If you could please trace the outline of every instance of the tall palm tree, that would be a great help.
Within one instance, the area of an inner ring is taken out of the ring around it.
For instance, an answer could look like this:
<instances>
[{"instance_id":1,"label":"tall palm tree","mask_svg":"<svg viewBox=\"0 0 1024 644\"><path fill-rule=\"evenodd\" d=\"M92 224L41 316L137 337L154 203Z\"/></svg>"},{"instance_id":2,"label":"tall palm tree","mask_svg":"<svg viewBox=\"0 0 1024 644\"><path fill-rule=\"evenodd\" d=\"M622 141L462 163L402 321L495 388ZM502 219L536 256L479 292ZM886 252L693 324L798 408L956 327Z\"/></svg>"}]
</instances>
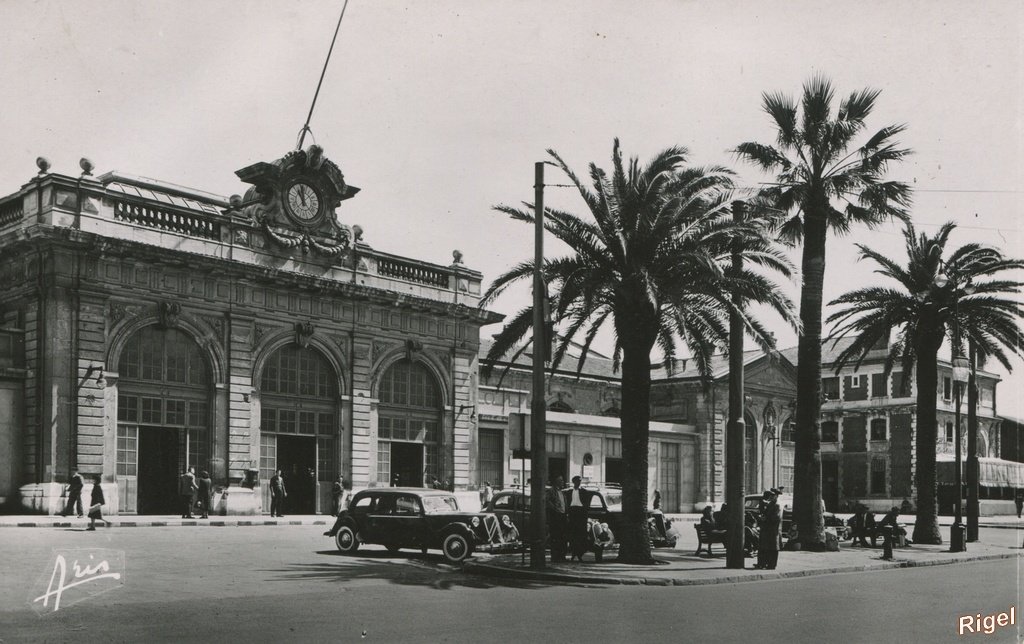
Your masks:
<instances>
[{"instance_id":1,"label":"tall palm tree","mask_svg":"<svg viewBox=\"0 0 1024 644\"><path fill-rule=\"evenodd\" d=\"M915 542L935 544L942 543L937 518L936 477L936 392L938 379L937 358L944 339L948 337L954 354L961 354L965 337L974 343L980 357L996 359L1010 371L1009 353L1020 354L1022 308L1013 297L1020 293L1022 283L997 277L1002 271L1024 269L1024 261L1008 259L997 250L972 243L956 248L944 259L949 236L956 226L947 222L932 238L925 234L916 235L913 225L905 226L907 262L903 266L860 244L860 256L879 265L875 272L895 282L892 286L873 286L850 291L830 303L840 307L827 320L836 325L833 335L839 338L854 332L859 334L837 360L838 367L854 360L858 365L876 343L888 341L891 329L897 332L884 364L886 375L898 359L904 374L910 374L916 363L916 456L917 518L913 536Z\"/></svg>"},{"instance_id":2,"label":"tall palm tree","mask_svg":"<svg viewBox=\"0 0 1024 644\"><path fill-rule=\"evenodd\" d=\"M862 132L880 92L866 88L841 100L837 113L831 113L834 95L830 81L816 75L804 84L801 104L781 94L763 94L763 106L777 130L776 146L750 142L739 145L736 150L739 157L775 174L775 181L762 191L789 217L780 227L780 238L789 243L803 242L801 268L803 280L800 302L801 332L798 343L796 431L794 473L794 513L801 542L812 549L824 547L824 526L820 501L822 497L820 447L822 293L824 278L827 233L845 234L855 222L872 227L892 217L905 219L911 191L905 183L883 180L888 164L902 159L910 151L900 148L893 138L905 128L901 125L884 126L858 147L852 147L853 139Z\"/></svg>"},{"instance_id":3,"label":"tall palm tree","mask_svg":"<svg viewBox=\"0 0 1024 644\"><path fill-rule=\"evenodd\" d=\"M675 357L678 339L686 346L702 373L708 374L715 345L728 336L729 293L737 287L746 301L768 304L789 320L794 319L793 307L769 276L774 270L788 276L791 268L784 254L755 226L732 224L727 200L732 179L723 168L685 168L686 150L678 146L664 150L642 167L635 157L624 163L617 138L613 148L611 174L591 163L589 170L592 188L585 185L554 150L548 153L577 189L590 212L589 219L556 209L545 209L545 229L569 247L568 255L544 260L543 272L554 302L553 313L562 326L551 362L554 370L577 335L583 333L580 371L592 342L606 322L611 322L614 338L613 364L622 374L621 432L623 451L623 526L619 560L628 563L652 562L646 524L651 351L657 344L667 364ZM522 344L532 318L532 307L519 311L497 337L487 357L492 363ZM480 306L487 306L513 282L531 277L535 263L527 260L498 277L483 296ZM770 334L760 321L743 312L746 331L764 347L771 346ZM747 270L737 273L727 271L730 243L744 243ZM501 205L495 209L523 222L535 222L531 203L522 209Z\"/></svg>"}]
</instances>

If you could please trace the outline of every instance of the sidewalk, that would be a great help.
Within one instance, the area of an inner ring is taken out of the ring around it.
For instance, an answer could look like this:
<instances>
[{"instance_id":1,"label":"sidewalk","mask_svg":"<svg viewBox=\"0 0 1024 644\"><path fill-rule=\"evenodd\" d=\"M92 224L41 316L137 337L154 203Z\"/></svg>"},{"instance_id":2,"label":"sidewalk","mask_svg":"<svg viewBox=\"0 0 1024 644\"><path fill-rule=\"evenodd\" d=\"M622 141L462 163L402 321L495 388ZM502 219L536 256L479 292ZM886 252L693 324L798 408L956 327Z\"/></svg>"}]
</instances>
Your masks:
<instances>
[{"instance_id":1,"label":"sidewalk","mask_svg":"<svg viewBox=\"0 0 1024 644\"><path fill-rule=\"evenodd\" d=\"M620 564L614 561L614 555L607 555L604 563L594 563L591 555L586 555L584 563L548 563L544 571L530 569L528 555L510 554L496 555L476 554L464 564L464 571L482 575L563 583L648 585L692 585L745 582L840 573L950 564L989 560L1024 558L1021 548L990 545L974 541L964 553L950 553L948 545L935 546L917 545L894 549L892 561L882 560L883 548L843 548L838 552L781 551L777 570L753 570L754 559L745 559L746 569L726 569L724 549L716 549L714 557L693 555L694 549L654 550L654 558L660 563L648 566Z\"/></svg>"},{"instance_id":2,"label":"sidewalk","mask_svg":"<svg viewBox=\"0 0 1024 644\"><path fill-rule=\"evenodd\" d=\"M544 570L530 569L529 555L513 554L492 555L477 553L464 564L465 571L477 574L514 579L523 579L561 583L651 585L691 585L746 582L849 572L857 572L1006 559L1024 560L1024 549L1020 545L1021 533L1007 530L1024 530L1024 522L1013 517L982 517L979 526L985 528L1002 528L995 533L981 534L983 541L968 543L966 551L957 553L949 552L948 535L944 532L944 545L915 545L893 549L893 560L884 560L881 542L877 548L850 547L850 541L842 541L839 552L781 551L776 571L752 569L757 560L750 558L745 559L745 569L726 569L725 547L716 543L713 556L695 554L697 543L689 524L697 521L700 515L672 515L674 533L678 534L679 542L675 549L654 549L652 554L658 563L654 565L632 565L616 563L614 553L607 554L603 563L594 563L592 554L586 555L584 563L547 563ZM952 517L940 517L940 526L952 525ZM912 529L913 517L900 517Z\"/></svg>"},{"instance_id":3,"label":"sidewalk","mask_svg":"<svg viewBox=\"0 0 1024 644\"><path fill-rule=\"evenodd\" d=\"M254 515L212 516L208 519L184 519L176 515L147 515L143 516L131 515L115 515L104 517L116 527L167 527L190 526L273 526L296 525L332 525L335 517L323 515L297 515L280 518L272 518L267 515ZM57 528L83 527L89 524L89 518L85 518L39 515L0 515L0 527Z\"/></svg>"}]
</instances>

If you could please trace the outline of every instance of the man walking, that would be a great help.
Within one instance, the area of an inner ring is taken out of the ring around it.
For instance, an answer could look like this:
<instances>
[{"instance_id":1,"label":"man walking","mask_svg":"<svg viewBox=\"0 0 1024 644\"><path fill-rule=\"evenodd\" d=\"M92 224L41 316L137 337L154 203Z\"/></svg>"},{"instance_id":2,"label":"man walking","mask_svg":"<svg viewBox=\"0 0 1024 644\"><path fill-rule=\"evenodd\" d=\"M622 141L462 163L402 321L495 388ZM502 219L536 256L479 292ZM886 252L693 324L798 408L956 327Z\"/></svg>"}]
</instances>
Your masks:
<instances>
[{"instance_id":1,"label":"man walking","mask_svg":"<svg viewBox=\"0 0 1024 644\"><path fill-rule=\"evenodd\" d=\"M271 504L270 513L272 517L283 517L282 511L283 509L283 501L287 494L283 475L281 470L277 469L274 476L270 479Z\"/></svg>"},{"instance_id":2,"label":"man walking","mask_svg":"<svg viewBox=\"0 0 1024 644\"><path fill-rule=\"evenodd\" d=\"M83 518L83 504L81 499L81 495L84 485L84 480L76 468L72 470L72 475L69 482L67 504L60 516L66 516L72 513L77 509L77 517Z\"/></svg>"},{"instance_id":3,"label":"man walking","mask_svg":"<svg viewBox=\"0 0 1024 644\"><path fill-rule=\"evenodd\" d=\"M545 491L545 498L546 518L549 531L549 538L552 562L564 562L567 547L566 530L566 505L562 490L564 483L563 477L557 476L549 487Z\"/></svg>"},{"instance_id":4,"label":"man walking","mask_svg":"<svg viewBox=\"0 0 1024 644\"><path fill-rule=\"evenodd\" d=\"M208 472L203 470L198 481L198 501L201 506L202 513L200 518L207 519L212 505L213 490L212 485L212 481Z\"/></svg>"},{"instance_id":5,"label":"man walking","mask_svg":"<svg viewBox=\"0 0 1024 644\"><path fill-rule=\"evenodd\" d=\"M773 488L763 493L762 519L759 538L758 555L758 563L755 568L773 570L777 567L781 537L780 533L782 517L781 510L777 502L778 489Z\"/></svg>"},{"instance_id":6,"label":"man walking","mask_svg":"<svg viewBox=\"0 0 1024 644\"><path fill-rule=\"evenodd\" d=\"M196 480L194 467L189 466L179 479L179 493L183 506L183 510L182 519L189 519L194 518L193 509L196 494L198 487Z\"/></svg>"}]
</instances>

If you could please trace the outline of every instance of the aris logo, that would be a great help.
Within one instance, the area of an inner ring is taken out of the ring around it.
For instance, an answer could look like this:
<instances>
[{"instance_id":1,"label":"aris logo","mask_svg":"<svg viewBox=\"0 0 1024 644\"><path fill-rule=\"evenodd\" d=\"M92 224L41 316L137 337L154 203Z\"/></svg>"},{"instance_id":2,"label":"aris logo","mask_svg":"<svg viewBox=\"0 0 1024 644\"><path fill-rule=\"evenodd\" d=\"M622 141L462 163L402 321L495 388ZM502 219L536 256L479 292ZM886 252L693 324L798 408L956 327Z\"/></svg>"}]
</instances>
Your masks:
<instances>
[{"instance_id":1,"label":"aris logo","mask_svg":"<svg viewBox=\"0 0 1024 644\"><path fill-rule=\"evenodd\" d=\"M34 610L41 615L55 613L63 606L69 606L122 586L125 580L125 557L123 551L107 549L86 548L82 549L54 549L49 565L33 586L29 601Z\"/></svg>"}]
</instances>

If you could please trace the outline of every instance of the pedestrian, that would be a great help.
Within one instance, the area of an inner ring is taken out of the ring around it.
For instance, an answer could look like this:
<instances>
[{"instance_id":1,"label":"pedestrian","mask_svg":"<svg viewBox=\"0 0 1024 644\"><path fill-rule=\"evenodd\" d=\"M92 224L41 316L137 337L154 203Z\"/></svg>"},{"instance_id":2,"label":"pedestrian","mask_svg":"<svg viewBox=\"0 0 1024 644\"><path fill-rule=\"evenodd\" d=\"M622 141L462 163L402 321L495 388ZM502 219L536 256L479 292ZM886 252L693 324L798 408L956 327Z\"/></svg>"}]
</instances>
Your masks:
<instances>
[{"instance_id":1,"label":"pedestrian","mask_svg":"<svg viewBox=\"0 0 1024 644\"><path fill-rule=\"evenodd\" d=\"M493 489L489 481L485 481L482 493L483 493L484 504L490 503L493 499Z\"/></svg>"},{"instance_id":2,"label":"pedestrian","mask_svg":"<svg viewBox=\"0 0 1024 644\"><path fill-rule=\"evenodd\" d=\"M773 570L776 568L778 559L781 537L780 532L782 517L780 508L777 502L777 493L774 489L765 491L762 498L761 522L758 549L758 562L754 568Z\"/></svg>"},{"instance_id":3,"label":"pedestrian","mask_svg":"<svg viewBox=\"0 0 1024 644\"><path fill-rule=\"evenodd\" d=\"M551 486L547 487L545 491L545 504L547 524L549 533L549 542L552 562L564 562L567 548L566 527L567 523L565 499L562 492L564 481L561 476L557 476L553 481Z\"/></svg>"},{"instance_id":4,"label":"pedestrian","mask_svg":"<svg viewBox=\"0 0 1024 644\"><path fill-rule=\"evenodd\" d=\"M582 562L582 557L587 548L587 515L592 493L581 488L581 476L573 476L572 481L573 487L567 495L567 513L568 535L570 550L570 561L575 560Z\"/></svg>"},{"instance_id":5,"label":"pedestrian","mask_svg":"<svg viewBox=\"0 0 1024 644\"><path fill-rule=\"evenodd\" d=\"M443 489L448 490L446 491L454 492L454 484L451 483L449 479L445 479L443 486Z\"/></svg>"},{"instance_id":6,"label":"pedestrian","mask_svg":"<svg viewBox=\"0 0 1024 644\"><path fill-rule=\"evenodd\" d=\"M400 478L398 474L394 474L392 477L391 483L391 487L399 487L400 482Z\"/></svg>"},{"instance_id":7,"label":"pedestrian","mask_svg":"<svg viewBox=\"0 0 1024 644\"><path fill-rule=\"evenodd\" d=\"M98 473L94 478L94 484L91 493L91 503L88 515L90 523L86 530L95 530L95 524L97 520L103 521L107 528L113 524L102 516L102 506L106 503L101 485L101 477Z\"/></svg>"},{"instance_id":8,"label":"pedestrian","mask_svg":"<svg viewBox=\"0 0 1024 644\"><path fill-rule=\"evenodd\" d=\"M183 507L182 519L194 518L193 511L193 507L198 486L196 482L195 471L194 466L189 466L179 478L179 494Z\"/></svg>"},{"instance_id":9,"label":"pedestrian","mask_svg":"<svg viewBox=\"0 0 1024 644\"><path fill-rule=\"evenodd\" d=\"M1015 496L1015 503L1018 520L1022 515L1022 509L1024 509L1024 490L1018 489Z\"/></svg>"},{"instance_id":10,"label":"pedestrian","mask_svg":"<svg viewBox=\"0 0 1024 644\"><path fill-rule=\"evenodd\" d=\"M339 475L336 481L332 485L332 513L335 517L340 513L343 508L343 501L345 493L345 480L343 475Z\"/></svg>"},{"instance_id":11,"label":"pedestrian","mask_svg":"<svg viewBox=\"0 0 1024 644\"><path fill-rule=\"evenodd\" d=\"M889 534L891 539L890 544L895 546L899 538L903 538L905 545L912 545L911 541L905 538L907 533L905 528L897 522L900 512L900 508L896 506L892 506L889 512L885 514L881 520L876 524L876 530L884 535Z\"/></svg>"},{"instance_id":12,"label":"pedestrian","mask_svg":"<svg viewBox=\"0 0 1024 644\"><path fill-rule=\"evenodd\" d=\"M661 510L661 494L659 490L655 489L654 491L653 500L652 504L653 510Z\"/></svg>"},{"instance_id":13,"label":"pedestrian","mask_svg":"<svg viewBox=\"0 0 1024 644\"><path fill-rule=\"evenodd\" d=\"M61 515L62 517L72 513L77 509L77 518L83 518L83 504L81 499L81 495L84 485L84 480L76 467L72 471L72 475L69 481L67 503L65 508Z\"/></svg>"},{"instance_id":14,"label":"pedestrian","mask_svg":"<svg viewBox=\"0 0 1024 644\"><path fill-rule=\"evenodd\" d=\"M276 469L275 474L270 480L271 504L270 513L272 517L283 517L283 503L287 495L284 478L281 469Z\"/></svg>"},{"instance_id":15,"label":"pedestrian","mask_svg":"<svg viewBox=\"0 0 1024 644\"><path fill-rule=\"evenodd\" d=\"M208 472L204 470L200 474L198 482L198 505L202 511L201 518L205 519L209 518L209 513L212 506L213 492L212 485L212 481Z\"/></svg>"}]
</instances>

